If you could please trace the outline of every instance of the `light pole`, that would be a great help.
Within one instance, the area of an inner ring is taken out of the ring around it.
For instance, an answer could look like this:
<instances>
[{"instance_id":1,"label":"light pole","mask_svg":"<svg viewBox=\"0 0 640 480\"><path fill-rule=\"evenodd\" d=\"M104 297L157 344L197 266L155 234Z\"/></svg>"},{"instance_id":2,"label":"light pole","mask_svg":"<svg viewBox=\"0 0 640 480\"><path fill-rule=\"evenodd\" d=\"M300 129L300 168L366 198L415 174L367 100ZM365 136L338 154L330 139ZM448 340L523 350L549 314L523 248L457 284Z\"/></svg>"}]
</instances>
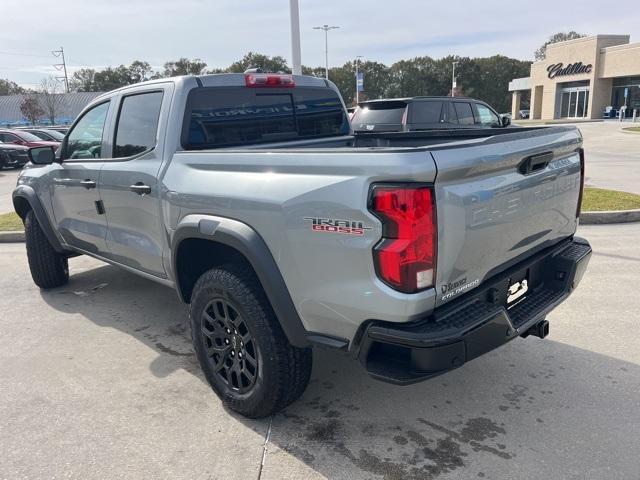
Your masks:
<instances>
[{"instance_id":1,"label":"light pole","mask_svg":"<svg viewBox=\"0 0 640 480\"><path fill-rule=\"evenodd\" d=\"M319 30L323 30L325 33L325 76L327 80L329 78L328 55L328 31L331 30L341 28L338 26L330 26L326 24L322 26L313 27L314 29Z\"/></svg>"},{"instance_id":2,"label":"light pole","mask_svg":"<svg viewBox=\"0 0 640 480\"><path fill-rule=\"evenodd\" d=\"M456 65L460 62L454 61L452 63L452 82L451 97L454 97L455 95L456 82L455 71Z\"/></svg>"},{"instance_id":3,"label":"light pole","mask_svg":"<svg viewBox=\"0 0 640 480\"><path fill-rule=\"evenodd\" d=\"M298 0L290 0L290 15L291 33L292 55L292 73L295 75L302 75L301 60L300 31L299 24L299 13Z\"/></svg>"},{"instance_id":4,"label":"light pole","mask_svg":"<svg viewBox=\"0 0 640 480\"><path fill-rule=\"evenodd\" d=\"M356 97L355 95L356 101L356 106L358 105L359 101L359 78L358 76L359 72L358 68L359 64L359 59L363 58L363 56L356 56L355 62L355 66L356 86Z\"/></svg>"}]
</instances>

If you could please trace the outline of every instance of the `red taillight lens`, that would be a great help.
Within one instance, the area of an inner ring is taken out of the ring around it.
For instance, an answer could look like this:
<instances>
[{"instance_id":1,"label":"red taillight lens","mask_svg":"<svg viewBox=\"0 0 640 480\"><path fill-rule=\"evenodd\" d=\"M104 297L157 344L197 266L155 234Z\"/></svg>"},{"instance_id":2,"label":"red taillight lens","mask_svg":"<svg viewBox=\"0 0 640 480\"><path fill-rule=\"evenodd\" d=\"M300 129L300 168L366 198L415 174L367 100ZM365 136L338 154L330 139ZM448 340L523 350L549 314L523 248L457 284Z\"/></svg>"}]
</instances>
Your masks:
<instances>
[{"instance_id":1,"label":"red taillight lens","mask_svg":"<svg viewBox=\"0 0 640 480\"><path fill-rule=\"evenodd\" d=\"M381 280L393 288L406 293L413 293L433 286L435 277L437 228L434 195L431 187L408 185L373 185L369 209L383 222L383 238L374 249L374 261L377 273Z\"/></svg>"},{"instance_id":2,"label":"red taillight lens","mask_svg":"<svg viewBox=\"0 0 640 480\"><path fill-rule=\"evenodd\" d=\"M247 87L255 88L282 87L295 87L295 82L292 75L270 74L245 74L245 83Z\"/></svg>"},{"instance_id":3,"label":"red taillight lens","mask_svg":"<svg viewBox=\"0 0 640 480\"><path fill-rule=\"evenodd\" d=\"M585 162L584 149L580 148L579 150L580 164L580 189L579 194L576 214L576 218L580 218L582 204L585 176Z\"/></svg>"}]
</instances>

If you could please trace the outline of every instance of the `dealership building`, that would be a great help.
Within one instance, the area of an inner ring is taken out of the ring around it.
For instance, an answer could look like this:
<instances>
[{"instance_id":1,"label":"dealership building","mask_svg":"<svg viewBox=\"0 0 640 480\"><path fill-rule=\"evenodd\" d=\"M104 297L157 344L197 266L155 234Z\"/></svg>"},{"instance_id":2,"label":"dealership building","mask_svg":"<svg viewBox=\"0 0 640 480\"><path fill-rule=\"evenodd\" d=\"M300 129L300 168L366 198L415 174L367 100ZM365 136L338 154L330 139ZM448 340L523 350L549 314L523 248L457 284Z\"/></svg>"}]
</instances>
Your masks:
<instances>
[{"instance_id":1,"label":"dealership building","mask_svg":"<svg viewBox=\"0 0 640 480\"><path fill-rule=\"evenodd\" d=\"M530 99L530 118L548 120L552 119L571 118L597 119L603 117L606 111L618 111L622 108L625 116L631 117L635 108L640 118L640 43L629 43L630 35L596 35L548 45L546 51L546 58L531 65L530 77L514 79L509 84L509 91L513 92L512 113L515 119L521 107L522 97Z\"/></svg>"}]
</instances>

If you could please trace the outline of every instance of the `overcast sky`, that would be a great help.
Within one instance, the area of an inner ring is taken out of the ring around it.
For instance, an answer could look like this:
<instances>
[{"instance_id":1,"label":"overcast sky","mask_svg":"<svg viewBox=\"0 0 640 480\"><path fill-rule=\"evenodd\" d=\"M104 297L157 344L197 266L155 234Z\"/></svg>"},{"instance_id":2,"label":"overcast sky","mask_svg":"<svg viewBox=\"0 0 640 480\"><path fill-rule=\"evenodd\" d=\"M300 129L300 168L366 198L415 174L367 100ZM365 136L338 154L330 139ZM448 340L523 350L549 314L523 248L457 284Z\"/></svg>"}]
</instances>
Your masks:
<instances>
[{"instance_id":1,"label":"overcast sky","mask_svg":"<svg viewBox=\"0 0 640 480\"><path fill-rule=\"evenodd\" d=\"M83 67L97 68L125 64L139 58L159 67L166 61L181 57L202 58L211 67L224 67L251 51L290 58L289 0L274 0L3 0L0 27L0 78L7 78L25 86L36 86L42 78L56 73L51 65L56 60L49 52L63 45L70 72ZM463 56L486 56L501 54L522 59L532 59L534 50L551 34L571 29L588 34L605 33L632 34L631 41L640 41L640 11L638 0L619 0L606 2L602 0L542 0L530 1L508 0L441 1L413 0L300 0L300 10L303 65L324 66L324 33L312 28L325 23L342 27L329 33L329 65L340 65L357 55L390 64L399 59L427 55L437 58L451 54Z\"/></svg>"}]
</instances>

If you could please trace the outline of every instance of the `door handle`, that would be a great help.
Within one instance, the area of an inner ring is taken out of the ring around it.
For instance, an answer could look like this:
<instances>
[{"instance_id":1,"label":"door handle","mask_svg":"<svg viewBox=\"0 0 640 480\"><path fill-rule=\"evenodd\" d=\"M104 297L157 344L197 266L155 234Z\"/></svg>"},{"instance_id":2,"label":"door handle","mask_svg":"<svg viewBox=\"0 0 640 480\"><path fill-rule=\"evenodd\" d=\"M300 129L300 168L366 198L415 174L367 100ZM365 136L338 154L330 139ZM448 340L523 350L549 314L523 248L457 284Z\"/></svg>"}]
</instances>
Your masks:
<instances>
[{"instance_id":1,"label":"door handle","mask_svg":"<svg viewBox=\"0 0 640 480\"><path fill-rule=\"evenodd\" d=\"M91 189L96 188L96 182L89 179L85 179L85 180L80 181L80 185L87 189Z\"/></svg>"},{"instance_id":2,"label":"door handle","mask_svg":"<svg viewBox=\"0 0 640 480\"><path fill-rule=\"evenodd\" d=\"M129 187L130 191L131 191L139 195L143 196L151 193L151 187L142 183L143 182L137 182L136 184L132 185Z\"/></svg>"}]
</instances>

